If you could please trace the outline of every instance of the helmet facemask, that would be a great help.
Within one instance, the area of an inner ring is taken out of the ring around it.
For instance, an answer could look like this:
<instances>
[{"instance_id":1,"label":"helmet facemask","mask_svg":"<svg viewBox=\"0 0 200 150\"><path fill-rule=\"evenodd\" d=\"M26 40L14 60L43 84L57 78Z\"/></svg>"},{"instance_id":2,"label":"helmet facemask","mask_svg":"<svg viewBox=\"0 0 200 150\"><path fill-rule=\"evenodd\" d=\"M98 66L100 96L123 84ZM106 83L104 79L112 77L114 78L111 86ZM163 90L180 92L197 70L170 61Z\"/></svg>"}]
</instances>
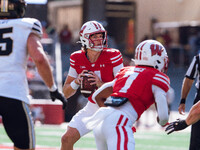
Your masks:
<instances>
[{"instance_id":1,"label":"helmet facemask","mask_svg":"<svg viewBox=\"0 0 200 150\"><path fill-rule=\"evenodd\" d=\"M164 59L164 66L162 70L160 71L167 73L169 61L169 59L167 55Z\"/></svg>"},{"instance_id":2,"label":"helmet facemask","mask_svg":"<svg viewBox=\"0 0 200 150\"><path fill-rule=\"evenodd\" d=\"M13 18L20 18L24 17L27 4L26 3L24 0L2 0L4 1L0 1L0 7L1 5L0 13L0 17L1 19L6 18L12 19Z\"/></svg>"},{"instance_id":3,"label":"helmet facemask","mask_svg":"<svg viewBox=\"0 0 200 150\"><path fill-rule=\"evenodd\" d=\"M95 35L93 34L98 34L100 33L95 33L90 35L88 40L89 42L90 49L97 51L102 51L105 46L104 47L105 43L104 45L105 41L105 37L104 39L105 35L105 34L103 31L102 35L103 33L103 37L101 38L93 39L92 41L91 36ZM101 43L97 45L97 44L94 43Z\"/></svg>"}]
</instances>

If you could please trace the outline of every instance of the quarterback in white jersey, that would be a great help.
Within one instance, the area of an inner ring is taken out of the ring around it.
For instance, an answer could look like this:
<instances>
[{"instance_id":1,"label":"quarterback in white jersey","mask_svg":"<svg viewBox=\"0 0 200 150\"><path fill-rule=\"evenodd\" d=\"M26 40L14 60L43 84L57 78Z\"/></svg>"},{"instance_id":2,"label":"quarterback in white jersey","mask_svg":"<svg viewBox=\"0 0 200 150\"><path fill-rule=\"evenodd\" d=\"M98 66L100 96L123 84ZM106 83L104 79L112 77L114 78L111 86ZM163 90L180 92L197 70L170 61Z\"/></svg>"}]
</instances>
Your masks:
<instances>
[{"instance_id":1,"label":"quarterback in white jersey","mask_svg":"<svg viewBox=\"0 0 200 150\"><path fill-rule=\"evenodd\" d=\"M7 134L11 140L14 144L14 150L19 150L23 149L30 150L35 150L35 139L33 123L29 106L28 89L28 85L26 75L26 70L28 55L32 58L35 63L39 73L45 83L48 87L50 92L51 99L54 101L56 98L61 100L65 105L65 99L63 95L59 93L55 84L47 56L45 54L42 46L40 41L42 34L42 29L41 24L38 20L31 18L23 18L26 8L26 4L24 0L1 0L0 3L0 60L1 63L0 66L0 114L2 117L2 121L5 128Z\"/></svg>"}]
</instances>

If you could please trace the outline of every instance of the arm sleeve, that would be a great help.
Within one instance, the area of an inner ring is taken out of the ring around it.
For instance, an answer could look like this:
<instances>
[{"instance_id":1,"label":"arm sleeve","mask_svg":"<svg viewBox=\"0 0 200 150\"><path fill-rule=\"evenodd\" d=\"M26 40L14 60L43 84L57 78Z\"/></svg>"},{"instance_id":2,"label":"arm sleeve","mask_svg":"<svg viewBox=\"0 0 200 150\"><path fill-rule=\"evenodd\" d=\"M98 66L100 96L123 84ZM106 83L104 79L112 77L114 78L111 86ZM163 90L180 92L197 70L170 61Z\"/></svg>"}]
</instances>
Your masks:
<instances>
[{"instance_id":1,"label":"arm sleeve","mask_svg":"<svg viewBox=\"0 0 200 150\"><path fill-rule=\"evenodd\" d=\"M115 78L116 75L120 70L123 66L123 63L121 63L121 64L113 68L113 73Z\"/></svg>"},{"instance_id":2,"label":"arm sleeve","mask_svg":"<svg viewBox=\"0 0 200 150\"><path fill-rule=\"evenodd\" d=\"M94 92L92 96L92 100L96 103L95 97L102 91L106 88L109 87L113 86L111 87L113 87L114 84L116 79L110 82L105 83L98 89Z\"/></svg>"},{"instance_id":3,"label":"arm sleeve","mask_svg":"<svg viewBox=\"0 0 200 150\"><path fill-rule=\"evenodd\" d=\"M168 104L170 104L174 101L175 97L175 93L173 88L171 87L170 87L167 93L167 100Z\"/></svg>"},{"instance_id":4,"label":"arm sleeve","mask_svg":"<svg viewBox=\"0 0 200 150\"><path fill-rule=\"evenodd\" d=\"M168 121L169 118L168 109L167 101L166 96L166 92L162 89L157 86L153 85L152 86L152 91L154 95L157 108L158 115L159 119L159 122L158 122L161 126L165 125Z\"/></svg>"},{"instance_id":5,"label":"arm sleeve","mask_svg":"<svg viewBox=\"0 0 200 150\"><path fill-rule=\"evenodd\" d=\"M76 70L70 66L69 70L68 75L69 76L76 78L78 77L78 74Z\"/></svg>"}]
</instances>

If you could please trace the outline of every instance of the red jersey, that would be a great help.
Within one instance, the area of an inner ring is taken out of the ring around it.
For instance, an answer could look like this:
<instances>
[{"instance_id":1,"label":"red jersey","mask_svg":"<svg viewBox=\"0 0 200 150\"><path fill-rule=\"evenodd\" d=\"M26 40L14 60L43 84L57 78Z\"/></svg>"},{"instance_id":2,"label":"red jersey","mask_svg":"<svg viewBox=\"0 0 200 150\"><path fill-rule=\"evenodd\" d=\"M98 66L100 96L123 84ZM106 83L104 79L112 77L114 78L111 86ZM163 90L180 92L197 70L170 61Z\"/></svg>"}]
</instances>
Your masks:
<instances>
[{"instance_id":1,"label":"red jersey","mask_svg":"<svg viewBox=\"0 0 200 150\"><path fill-rule=\"evenodd\" d=\"M122 64L123 62L122 56L119 50L110 48L104 48L96 62L92 63L88 60L86 56L86 52L84 50L80 50L75 52L71 54L70 59L70 67L74 68L79 75L83 70L88 70L92 71L104 82L109 82L113 80L114 78L113 68ZM92 102L94 103L91 98L91 95L88 99Z\"/></svg>"},{"instance_id":2,"label":"red jersey","mask_svg":"<svg viewBox=\"0 0 200 150\"><path fill-rule=\"evenodd\" d=\"M155 85L167 92L170 86L170 81L168 76L158 70L154 68L143 66L138 66L132 67L134 66L128 66L130 67L125 67L121 69L119 73L116 76L116 81L113 88L113 94L110 96L119 97L124 97L128 98L130 102L136 111L138 115L138 119L139 119L142 113L152 105L155 101L154 96L152 90L152 85Z\"/></svg>"}]
</instances>

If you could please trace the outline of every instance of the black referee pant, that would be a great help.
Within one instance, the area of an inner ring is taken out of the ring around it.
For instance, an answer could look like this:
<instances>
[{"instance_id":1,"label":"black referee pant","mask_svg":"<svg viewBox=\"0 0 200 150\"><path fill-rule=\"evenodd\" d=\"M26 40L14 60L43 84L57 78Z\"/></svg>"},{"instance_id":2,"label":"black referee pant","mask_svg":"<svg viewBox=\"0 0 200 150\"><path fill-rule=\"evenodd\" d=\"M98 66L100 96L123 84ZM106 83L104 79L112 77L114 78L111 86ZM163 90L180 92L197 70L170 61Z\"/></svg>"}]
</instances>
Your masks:
<instances>
[{"instance_id":1,"label":"black referee pant","mask_svg":"<svg viewBox=\"0 0 200 150\"><path fill-rule=\"evenodd\" d=\"M191 129L190 144L189 150L200 150L200 121L196 122L196 123L192 125ZM198 91L195 98L193 105L197 103L200 99L200 91Z\"/></svg>"}]
</instances>

